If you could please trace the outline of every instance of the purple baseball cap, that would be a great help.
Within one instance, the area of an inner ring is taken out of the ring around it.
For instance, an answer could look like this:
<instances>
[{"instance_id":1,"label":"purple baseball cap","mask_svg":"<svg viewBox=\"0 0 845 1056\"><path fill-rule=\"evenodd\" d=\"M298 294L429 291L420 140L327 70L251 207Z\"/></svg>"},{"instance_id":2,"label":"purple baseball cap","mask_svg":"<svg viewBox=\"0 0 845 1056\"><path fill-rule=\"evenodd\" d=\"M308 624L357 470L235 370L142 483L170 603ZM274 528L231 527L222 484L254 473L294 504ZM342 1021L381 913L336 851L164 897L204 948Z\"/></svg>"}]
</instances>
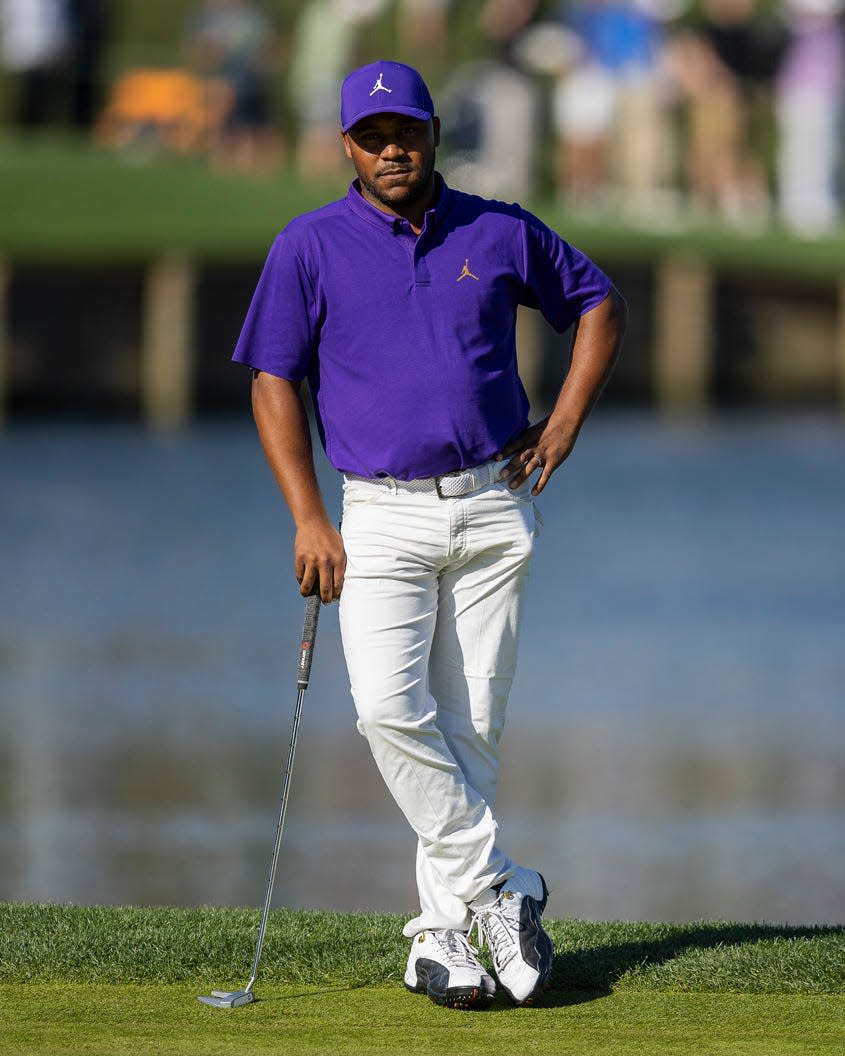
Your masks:
<instances>
[{"instance_id":1,"label":"purple baseball cap","mask_svg":"<svg viewBox=\"0 0 845 1056\"><path fill-rule=\"evenodd\" d=\"M420 73L415 69L399 62L383 60L372 63L352 71L344 80L341 92L341 131L346 132L359 121L374 114L389 112L407 115L423 121L429 121L435 112L430 93Z\"/></svg>"}]
</instances>

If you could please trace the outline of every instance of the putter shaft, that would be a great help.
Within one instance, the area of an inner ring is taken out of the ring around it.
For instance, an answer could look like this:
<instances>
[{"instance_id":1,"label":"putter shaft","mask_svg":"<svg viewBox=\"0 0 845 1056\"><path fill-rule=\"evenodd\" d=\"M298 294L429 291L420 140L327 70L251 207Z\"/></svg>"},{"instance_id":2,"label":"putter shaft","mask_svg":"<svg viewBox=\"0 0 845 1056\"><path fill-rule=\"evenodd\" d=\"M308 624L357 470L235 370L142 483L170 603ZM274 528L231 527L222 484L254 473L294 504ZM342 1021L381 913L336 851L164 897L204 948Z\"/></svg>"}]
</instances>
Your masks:
<instances>
[{"instance_id":1,"label":"putter shaft","mask_svg":"<svg viewBox=\"0 0 845 1056\"><path fill-rule=\"evenodd\" d=\"M319 594L314 592L307 599L300 653L297 681L298 690L282 787L281 802L273 849L271 857L265 897L250 978L243 990L239 991L212 990L211 996L199 996L199 1002L219 1008L234 1008L254 1001L253 988L256 980L269 914L286 816L289 791L305 691L309 683L312 658L318 623L320 604Z\"/></svg>"},{"instance_id":2,"label":"putter shaft","mask_svg":"<svg viewBox=\"0 0 845 1056\"><path fill-rule=\"evenodd\" d=\"M257 977L258 967L263 945L269 913L286 815L290 781L292 771L305 691L306 686L299 686L284 777L280 809L274 845L270 863L266 894L250 978L245 988L245 992L251 992Z\"/></svg>"}]
</instances>

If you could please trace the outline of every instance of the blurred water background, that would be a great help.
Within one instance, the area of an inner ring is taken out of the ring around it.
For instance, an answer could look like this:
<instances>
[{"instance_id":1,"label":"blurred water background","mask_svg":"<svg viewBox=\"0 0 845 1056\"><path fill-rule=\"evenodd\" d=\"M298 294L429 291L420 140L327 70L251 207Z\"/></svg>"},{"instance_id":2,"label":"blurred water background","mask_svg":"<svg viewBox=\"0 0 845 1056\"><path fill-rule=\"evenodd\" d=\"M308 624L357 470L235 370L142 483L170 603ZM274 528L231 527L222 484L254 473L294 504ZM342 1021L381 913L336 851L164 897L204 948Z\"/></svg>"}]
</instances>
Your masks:
<instances>
[{"instance_id":1,"label":"blurred water background","mask_svg":"<svg viewBox=\"0 0 845 1056\"><path fill-rule=\"evenodd\" d=\"M503 841L510 854L543 869L553 889L548 910L554 916L667 920L709 918L808 923L845 919L845 427L836 415L719 414L685 422L614 409L590 421L571 460L539 502L545 522L537 547L518 671L505 738L499 812ZM15 423L0 441L0 585L0 899L93 903L257 905L262 897L295 696L295 668L303 609L291 575L291 528L249 422L242 420L159 434L134 424ZM275 903L289 906L413 912L413 838L384 790L355 724L333 608L324 609L298 753ZM321 462L323 484L337 506L337 479Z\"/></svg>"},{"instance_id":2,"label":"blurred water background","mask_svg":"<svg viewBox=\"0 0 845 1056\"><path fill-rule=\"evenodd\" d=\"M292 216L344 194L351 174L337 132L339 82L352 67L388 56L419 65L431 86L444 125L438 164L454 187L525 204L605 268L628 299L631 320L623 358L572 459L540 502L543 516L503 757L499 813L506 850L545 871L555 917L845 923L845 185L845 25L841 1L461 0L0 0L0 901L257 906L263 893L295 695L295 669L303 606L291 578L291 527L248 418L248 375L228 362L269 243ZM333 608L324 611L302 731L277 889L277 905L414 911L413 839L382 785L355 725ZM537 412L555 396L565 358L560 339L520 312L520 370ZM319 471L337 509L338 482L323 461Z\"/></svg>"}]
</instances>

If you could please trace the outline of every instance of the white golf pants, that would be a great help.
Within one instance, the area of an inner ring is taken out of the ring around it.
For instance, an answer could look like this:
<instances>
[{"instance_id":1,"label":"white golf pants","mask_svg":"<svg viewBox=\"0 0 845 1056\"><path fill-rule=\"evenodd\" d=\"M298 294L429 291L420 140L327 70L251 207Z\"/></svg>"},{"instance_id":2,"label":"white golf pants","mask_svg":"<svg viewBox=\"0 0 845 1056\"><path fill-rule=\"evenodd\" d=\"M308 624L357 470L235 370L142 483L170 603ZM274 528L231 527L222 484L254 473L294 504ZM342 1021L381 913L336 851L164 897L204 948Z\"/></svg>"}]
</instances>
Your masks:
<instances>
[{"instance_id":1,"label":"white golf pants","mask_svg":"<svg viewBox=\"0 0 845 1056\"><path fill-rule=\"evenodd\" d=\"M422 912L403 929L408 937L432 928L468 929L471 916L467 905L494 885L509 878L518 867L498 847L494 806L499 768L498 745L516 662L521 606L533 544L536 517L528 483L515 492L496 482L463 497L443 499L432 493L408 494L364 481L345 480L342 531L348 561L339 610L342 640L361 732L366 737L386 785L418 837L416 875Z\"/></svg>"}]
</instances>

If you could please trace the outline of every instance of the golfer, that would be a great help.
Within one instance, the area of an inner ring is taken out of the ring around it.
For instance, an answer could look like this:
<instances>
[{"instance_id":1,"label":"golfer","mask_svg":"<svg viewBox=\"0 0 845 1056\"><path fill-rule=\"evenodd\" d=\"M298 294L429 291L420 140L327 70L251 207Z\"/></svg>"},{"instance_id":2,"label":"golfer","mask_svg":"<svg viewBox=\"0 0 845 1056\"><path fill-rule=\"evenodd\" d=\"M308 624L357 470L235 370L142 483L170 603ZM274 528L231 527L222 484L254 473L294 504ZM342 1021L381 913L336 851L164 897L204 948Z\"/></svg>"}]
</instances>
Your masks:
<instances>
[{"instance_id":1,"label":"golfer","mask_svg":"<svg viewBox=\"0 0 845 1056\"><path fill-rule=\"evenodd\" d=\"M418 838L416 869L420 911L403 929L412 942L405 978L406 987L452 1008L475 1008L490 1004L497 986L478 958L478 946L489 945L498 983L516 1004L532 1004L549 980L553 948L540 920L549 893L540 873L511 859L500 842L494 812L501 736L516 660L521 608L535 533L534 496L540 494L568 455L616 360L624 324L625 306L604 273L521 206L481 199L449 188L434 167L441 126L422 76L407 65L383 60L353 71L341 87L342 144L358 175L344 198L293 220L274 240L233 357L253 369L253 409L263 448L295 521L294 567L303 595L317 583L324 603L340 598L340 628L359 724L384 780ZM515 329L518 306L536 307L559 333L574 328L570 367L551 416L529 426L528 403L518 372ZM301 383L308 378L319 435L331 464L344 475L342 533L329 518L316 480Z\"/></svg>"}]
</instances>

